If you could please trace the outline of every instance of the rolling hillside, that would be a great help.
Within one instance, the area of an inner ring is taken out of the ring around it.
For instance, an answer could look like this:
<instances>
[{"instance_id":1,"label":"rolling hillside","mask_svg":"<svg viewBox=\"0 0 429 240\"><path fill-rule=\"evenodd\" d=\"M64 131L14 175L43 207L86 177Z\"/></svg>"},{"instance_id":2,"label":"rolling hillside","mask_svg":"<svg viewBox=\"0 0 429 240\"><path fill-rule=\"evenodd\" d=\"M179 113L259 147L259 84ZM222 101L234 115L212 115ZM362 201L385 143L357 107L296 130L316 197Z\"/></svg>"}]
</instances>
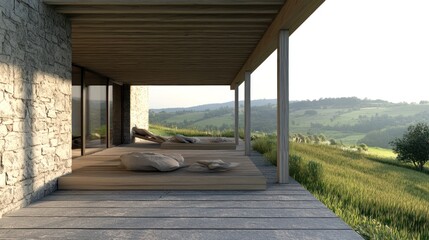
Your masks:
<instances>
[{"instance_id":1,"label":"rolling hillside","mask_svg":"<svg viewBox=\"0 0 429 240\"><path fill-rule=\"evenodd\" d=\"M429 122L429 103L423 101L419 104L395 103L379 100L358 99L359 98L330 98L311 101L298 101L290 103L290 127L292 133L323 134L327 137L339 140L346 144L355 144L361 142L371 146L389 147L388 142L401 135L408 125L420 121ZM150 110L150 123L181 128L191 128L203 130L225 130L232 129L234 123L233 102L217 104L203 105L190 108L158 110ZM254 100L252 104L252 130L261 132L272 133L276 131L276 100ZM240 123L243 127L243 109L240 108Z\"/></svg>"}]
</instances>

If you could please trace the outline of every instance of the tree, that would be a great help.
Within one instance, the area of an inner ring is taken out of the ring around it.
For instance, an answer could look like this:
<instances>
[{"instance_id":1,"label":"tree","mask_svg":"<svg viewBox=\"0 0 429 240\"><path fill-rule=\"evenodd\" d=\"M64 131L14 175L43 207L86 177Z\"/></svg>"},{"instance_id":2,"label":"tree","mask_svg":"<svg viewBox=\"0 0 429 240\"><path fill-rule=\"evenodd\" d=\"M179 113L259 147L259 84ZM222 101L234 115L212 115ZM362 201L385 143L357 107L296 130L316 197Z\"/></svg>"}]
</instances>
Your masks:
<instances>
[{"instance_id":1,"label":"tree","mask_svg":"<svg viewBox=\"0 0 429 240\"><path fill-rule=\"evenodd\" d=\"M398 154L397 159L404 162L412 162L416 168L422 172L424 164L429 160L429 125L425 123L417 123L416 125L412 125L408 127L407 131L402 138L397 138L390 143L393 147L393 151Z\"/></svg>"}]
</instances>

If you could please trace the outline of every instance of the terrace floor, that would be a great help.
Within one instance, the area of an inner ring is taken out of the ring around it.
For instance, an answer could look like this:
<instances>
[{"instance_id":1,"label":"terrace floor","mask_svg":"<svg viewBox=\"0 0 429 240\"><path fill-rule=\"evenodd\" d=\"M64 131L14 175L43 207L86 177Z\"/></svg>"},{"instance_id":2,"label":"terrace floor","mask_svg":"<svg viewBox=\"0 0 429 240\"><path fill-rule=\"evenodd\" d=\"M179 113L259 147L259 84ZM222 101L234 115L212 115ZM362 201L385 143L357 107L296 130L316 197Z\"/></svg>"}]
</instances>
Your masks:
<instances>
[{"instance_id":1,"label":"terrace floor","mask_svg":"<svg viewBox=\"0 0 429 240\"><path fill-rule=\"evenodd\" d=\"M266 190L266 179L250 159L248 156L244 156L243 151L227 149L207 150L190 150L188 146L194 144L182 144L186 149L164 149L158 144L144 142L124 145L112 148L106 149L96 153L73 159L73 169L71 174L61 177L58 182L58 186L59 190ZM209 173L189 172L186 167L170 172L148 172L128 171L120 167L120 156L132 152L180 153L185 159L185 164L191 164L199 160L213 160L220 159L227 162L239 162L239 166L229 171Z\"/></svg>"},{"instance_id":2,"label":"terrace floor","mask_svg":"<svg viewBox=\"0 0 429 240\"><path fill-rule=\"evenodd\" d=\"M146 191L134 190L120 191L60 190L24 208L9 214L0 219L0 239L134 239L300 239L362 239L359 235L301 186L295 182L283 185L275 184L276 168L268 164L260 154L253 152L249 158L265 177L267 181L267 189L260 191L239 190L225 191L166 191Z\"/></svg>"}]
</instances>

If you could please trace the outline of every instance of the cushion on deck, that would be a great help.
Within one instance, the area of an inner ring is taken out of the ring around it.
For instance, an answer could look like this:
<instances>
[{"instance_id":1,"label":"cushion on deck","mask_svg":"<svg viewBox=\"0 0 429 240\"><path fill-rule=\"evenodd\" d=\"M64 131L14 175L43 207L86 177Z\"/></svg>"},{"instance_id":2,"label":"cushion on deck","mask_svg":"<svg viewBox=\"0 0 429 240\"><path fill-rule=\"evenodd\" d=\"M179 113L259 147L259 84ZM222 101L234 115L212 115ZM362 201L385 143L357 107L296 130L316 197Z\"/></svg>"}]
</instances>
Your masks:
<instances>
[{"instance_id":1,"label":"cushion on deck","mask_svg":"<svg viewBox=\"0 0 429 240\"><path fill-rule=\"evenodd\" d=\"M169 140L170 142L185 143L196 143L200 142L200 140L199 138L191 137L187 137L183 135L179 134L176 134L176 135L170 138Z\"/></svg>"},{"instance_id":2,"label":"cushion on deck","mask_svg":"<svg viewBox=\"0 0 429 240\"><path fill-rule=\"evenodd\" d=\"M179 154L163 154L148 152L132 152L134 153L125 154L120 157L122 164L127 170L140 171L172 171L184 166L184 158Z\"/></svg>"},{"instance_id":3,"label":"cushion on deck","mask_svg":"<svg viewBox=\"0 0 429 240\"><path fill-rule=\"evenodd\" d=\"M193 164L189 166L188 171L195 172L217 172L228 171L239 166L239 163L235 162L224 162L223 160L217 159L215 160L200 160Z\"/></svg>"}]
</instances>

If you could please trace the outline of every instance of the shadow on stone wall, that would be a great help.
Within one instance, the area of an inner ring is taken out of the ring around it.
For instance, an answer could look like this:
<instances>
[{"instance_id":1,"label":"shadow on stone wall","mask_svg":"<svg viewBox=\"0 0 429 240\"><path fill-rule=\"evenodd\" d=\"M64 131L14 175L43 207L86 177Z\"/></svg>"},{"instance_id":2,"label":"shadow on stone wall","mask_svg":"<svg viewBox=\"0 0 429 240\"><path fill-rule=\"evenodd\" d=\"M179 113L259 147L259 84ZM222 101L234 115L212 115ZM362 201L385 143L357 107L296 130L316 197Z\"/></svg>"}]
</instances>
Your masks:
<instances>
[{"instance_id":1,"label":"shadow on stone wall","mask_svg":"<svg viewBox=\"0 0 429 240\"><path fill-rule=\"evenodd\" d=\"M0 216L4 213L23 206L50 193L56 189L57 178L71 171L71 29L69 21L63 16L56 13L49 7L37 0L9 0L0 2L0 154Z\"/></svg>"}]
</instances>

